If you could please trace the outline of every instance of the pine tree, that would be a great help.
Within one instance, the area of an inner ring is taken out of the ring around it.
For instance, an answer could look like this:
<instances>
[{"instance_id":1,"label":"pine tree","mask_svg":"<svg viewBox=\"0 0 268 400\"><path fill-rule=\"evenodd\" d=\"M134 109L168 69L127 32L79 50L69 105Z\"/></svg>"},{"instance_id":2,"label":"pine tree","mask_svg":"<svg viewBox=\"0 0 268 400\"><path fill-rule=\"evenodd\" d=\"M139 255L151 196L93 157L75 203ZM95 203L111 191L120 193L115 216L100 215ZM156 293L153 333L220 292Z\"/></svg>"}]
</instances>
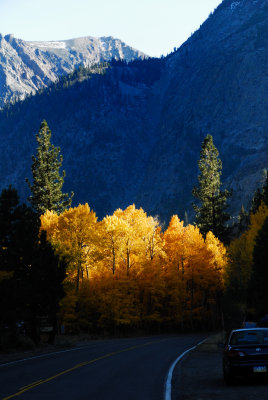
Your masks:
<instances>
[{"instance_id":1,"label":"pine tree","mask_svg":"<svg viewBox=\"0 0 268 400\"><path fill-rule=\"evenodd\" d=\"M227 207L227 199L232 194L227 190L221 191L221 183L222 163L219 157L219 153L213 142L213 138L211 135L207 135L202 144L200 159L198 163L200 174L198 177L199 183L198 187L194 187L192 192L194 197L198 199L200 205L193 205L196 214L195 218L195 222L203 235L210 231L218 238L223 241L226 239L227 228L225 226L225 222L229 219L229 215L225 211Z\"/></svg>"},{"instance_id":2,"label":"pine tree","mask_svg":"<svg viewBox=\"0 0 268 400\"><path fill-rule=\"evenodd\" d=\"M16 321L24 321L33 340L38 344L38 317L47 315L54 328L56 324L59 301L64 294L62 283L65 278L66 263L63 257L59 258L54 252L51 246L46 240L45 232L40 233L40 220L32 209L24 204L19 205L19 198L16 190L10 186L0 194L0 314L0 338L1 336L1 328L5 325L9 326L9 334L13 334L11 345L16 344ZM50 341L54 340L55 328L50 335Z\"/></svg>"},{"instance_id":3,"label":"pine tree","mask_svg":"<svg viewBox=\"0 0 268 400\"><path fill-rule=\"evenodd\" d=\"M42 123L36 138L38 144L37 151L37 155L32 157L32 167L33 183L26 179L27 182L32 194L28 199L38 215L42 215L46 210L55 211L57 214L62 212L71 205L73 194L70 195L62 193L62 187L64 182L65 172L64 170L60 175L60 170L63 159L61 154L60 156L60 148L51 144L51 132L45 120Z\"/></svg>"}]
</instances>

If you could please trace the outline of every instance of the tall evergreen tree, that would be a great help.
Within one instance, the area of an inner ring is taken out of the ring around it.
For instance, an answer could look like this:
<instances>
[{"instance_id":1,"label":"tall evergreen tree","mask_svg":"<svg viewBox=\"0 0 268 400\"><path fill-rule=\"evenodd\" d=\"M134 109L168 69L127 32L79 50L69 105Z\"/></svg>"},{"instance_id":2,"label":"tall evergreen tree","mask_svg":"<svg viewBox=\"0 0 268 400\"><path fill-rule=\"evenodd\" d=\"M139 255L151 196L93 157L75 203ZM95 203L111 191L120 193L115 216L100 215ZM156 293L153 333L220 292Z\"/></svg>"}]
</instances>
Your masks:
<instances>
[{"instance_id":1,"label":"tall evergreen tree","mask_svg":"<svg viewBox=\"0 0 268 400\"><path fill-rule=\"evenodd\" d=\"M32 193L32 195L28 198L33 208L39 216L47 210L52 210L58 213L60 213L70 206L72 201L73 193L70 195L62 193L62 187L64 182L65 172L64 170L60 175L60 170L63 159L59 147L55 147L51 142L51 132L45 120L42 123L36 138L38 144L37 151L37 155L32 157L32 169L33 181L32 185L28 179L25 179Z\"/></svg>"},{"instance_id":2,"label":"tall evergreen tree","mask_svg":"<svg viewBox=\"0 0 268 400\"><path fill-rule=\"evenodd\" d=\"M65 277L66 262L55 255L51 246L46 240L46 236L44 232L40 235L40 220L30 207L24 204L20 205L18 195L15 189L10 186L0 194L0 319L0 349L1 347L1 334L5 331L4 327L9 326L8 334L14 346L16 339L16 321L24 321L28 327L29 333L34 341L38 343L38 317L43 316L48 316L51 324L54 328L49 339L53 341L57 319L57 313L60 299L64 295L62 283Z\"/></svg>"},{"instance_id":3,"label":"tall evergreen tree","mask_svg":"<svg viewBox=\"0 0 268 400\"><path fill-rule=\"evenodd\" d=\"M7 189L3 189L0 195L0 256L5 253L7 247L8 247L14 226L14 222L16 218L17 210L19 202L18 195L16 189L11 186L10 185ZM1 262L0 270L3 265L3 260Z\"/></svg>"},{"instance_id":4,"label":"tall evergreen tree","mask_svg":"<svg viewBox=\"0 0 268 400\"><path fill-rule=\"evenodd\" d=\"M199 185L193 188L192 195L199 200L199 204L193 204L194 209L196 214L195 221L200 230L203 235L210 231L212 231L216 237L223 241L226 240L227 229L225 223L229 218L229 216L225 211L227 207L227 200L231 194L228 190L221 191L221 183L222 163L219 157L219 153L213 142L213 138L211 135L207 135L203 141L200 155L200 159L198 163L200 174L198 177Z\"/></svg>"}]
</instances>

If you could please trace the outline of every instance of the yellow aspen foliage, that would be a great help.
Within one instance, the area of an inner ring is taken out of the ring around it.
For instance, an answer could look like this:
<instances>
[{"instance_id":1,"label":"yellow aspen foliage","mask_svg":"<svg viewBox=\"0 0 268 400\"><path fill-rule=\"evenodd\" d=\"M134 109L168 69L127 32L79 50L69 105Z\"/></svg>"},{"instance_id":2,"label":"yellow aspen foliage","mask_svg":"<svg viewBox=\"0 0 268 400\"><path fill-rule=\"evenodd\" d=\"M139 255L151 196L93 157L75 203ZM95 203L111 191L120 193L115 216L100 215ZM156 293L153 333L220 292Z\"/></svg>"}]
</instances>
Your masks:
<instances>
[{"instance_id":1,"label":"yellow aspen foliage","mask_svg":"<svg viewBox=\"0 0 268 400\"><path fill-rule=\"evenodd\" d=\"M78 322L77 307L78 297L77 293L73 290L69 290L66 295L60 302L60 306L59 319L61 323L61 325L64 325L65 329L68 333L76 333L79 331L78 326Z\"/></svg>"},{"instance_id":2,"label":"yellow aspen foliage","mask_svg":"<svg viewBox=\"0 0 268 400\"><path fill-rule=\"evenodd\" d=\"M218 284L220 287L220 289L222 289L223 283L223 276L226 268L227 262L227 252L225 247L223 243L217 238L216 238L212 232L208 232L206 236L205 242L208 252L207 262L209 266L211 273L213 273L213 272L217 274ZM209 259L209 255L211 256Z\"/></svg>"},{"instance_id":3,"label":"yellow aspen foliage","mask_svg":"<svg viewBox=\"0 0 268 400\"><path fill-rule=\"evenodd\" d=\"M89 278L90 260L90 254L95 245L96 239L96 227L97 219L96 215L87 204L68 209L58 216L48 210L41 218L41 229L46 230L48 239L54 246L58 254L64 256L69 263L68 277L72 280L75 278L76 282L76 288L78 291L80 282L85 277Z\"/></svg>"},{"instance_id":4,"label":"yellow aspen foliage","mask_svg":"<svg viewBox=\"0 0 268 400\"><path fill-rule=\"evenodd\" d=\"M247 294L248 285L252 274L253 252L257 235L259 231L262 227L265 220L268 215L268 207L262 202L256 213L250 215L250 224L248 230L239 238L232 241L228 249L229 259L226 271L225 278L226 287L230 290L237 294L237 296L244 300Z\"/></svg>"},{"instance_id":5,"label":"yellow aspen foliage","mask_svg":"<svg viewBox=\"0 0 268 400\"><path fill-rule=\"evenodd\" d=\"M146 253L146 242L144 239L148 233L147 219L147 215L142 208L136 209L135 205L131 205L124 210L118 209L113 214L126 223L125 228L124 234L122 239L121 256L121 268L125 270L128 277L130 273L130 269L136 268L136 274L141 266L141 262L142 256L144 257Z\"/></svg>"},{"instance_id":6,"label":"yellow aspen foliage","mask_svg":"<svg viewBox=\"0 0 268 400\"><path fill-rule=\"evenodd\" d=\"M226 288L231 289L234 294L239 298L243 299L246 294L248 286L251 276L252 252L252 245L248 245L248 239L246 234L243 234L240 238L233 240L230 244L228 250L229 259L225 275L225 284Z\"/></svg>"},{"instance_id":7,"label":"yellow aspen foliage","mask_svg":"<svg viewBox=\"0 0 268 400\"><path fill-rule=\"evenodd\" d=\"M49 240L53 241L53 238L56 237L58 220L58 215L56 212L48 210L46 210L46 212L44 214L40 216L41 226L41 230L42 230L46 231L47 237Z\"/></svg>"},{"instance_id":8,"label":"yellow aspen foliage","mask_svg":"<svg viewBox=\"0 0 268 400\"><path fill-rule=\"evenodd\" d=\"M124 210L118 209L111 215L98 222L95 213L85 204L68 210L59 215L48 210L41 218L41 229L46 230L48 238L57 253L65 257L68 262L67 279L65 286L66 296L61 302L61 319L70 332L86 331L91 332L108 331L112 333L135 328L158 329L162 327L183 328L206 325L211 319L217 319L216 310L217 297L222 287L222 274L226 261L225 248L210 231L205 240L197 227L190 225L185 226L176 215L172 217L168 227L163 234L158 219L150 216L141 208L137 209L134 204Z\"/></svg>"},{"instance_id":9,"label":"yellow aspen foliage","mask_svg":"<svg viewBox=\"0 0 268 400\"><path fill-rule=\"evenodd\" d=\"M184 279L186 271L190 264L195 264L194 259L201 256L200 250L203 244L202 237L200 233L198 228L188 224L185 228L183 221L178 220L180 219L176 215L171 218L170 224L164 234L164 246L167 256L167 260L168 272L176 275L181 277L181 279Z\"/></svg>"},{"instance_id":10,"label":"yellow aspen foliage","mask_svg":"<svg viewBox=\"0 0 268 400\"><path fill-rule=\"evenodd\" d=\"M183 222L177 216L173 216L167 229L164 234L165 244L165 248L167 256L164 276L166 277L173 302L176 306L175 311L182 326L186 322L192 326L194 320L200 320L208 317L212 311L210 305L214 300L216 291L220 290L222 281L221 277L225 262L225 251L224 247L212 233L208 233L205 242L198 228L192 225L183 226Z\"/></svg>"},{"instance_id":11,"label":"yellow aspen foliage","mask_svg":"<svg viewBox=\"0 0 268 400\"><path fill-rule=\"evenodd\" d=\"M106 216L102 221L98 223L98 227L97 231L99 236L99 240L96 246L95 261L97 266L97 270L95 270L95 273L99 273L110 272L114 275L118 270L119 263L121 258L121 254L123 253L123 249L126 236L126 232L128 231L128 226L127 222L120 218L116 215Z\"/></svg>"},{"instance_id":12,"label":"yellow aspen foliage","mask_svg":"<svg viewBox=\"0 0 268 400\"><path fill-rule=\"evenodd\" d=\"M268 214L268 207L262 202L258 209L256 213L250 215L250 223L248 231L246 233L247 238L248 242L252 249L252 253L253 253L253 249L255 245L255 241L258 233L259 231L262 227L266 218L267 218Z\"/></svg>"},{"instance_id":13,"label":"yellow aspen foliage","mask_svg":"<svg viewBox=\"0 0 268 400\"><path fill-rule=\"evenodd\" d=\"M141 324L147 328L159 326L163 323L164 317L168 311L165 307L166 293L167 286L161 274L161 265L160 260L156 257L152 260L147 260L143 268L143 272L137 276L136 280L138 284L139 290L140 314Z\"/></svg>"},{"instance_id":14,"label":"yellow aspen foliage","mask_svg":"<svg viewBox=\"0 0 268 400\"><path fill-rule=\"evenodd\" d=\"M156 257L164 257L163 241L163 237L161 231L161 227L159 223L158 219L151 216L148 217L145 212L142 222L143 226L143 240L145 244L146 257L151 261Z\"/></svg>"},{"instance_id":15,"label":"yellow aspen foliage","mask_svg":"<svg viewBox=\"0 0 268 400\"><path fill-rule=\"evenodd\" d=\"M101 306L101 315L99 320L100 326L106 327L105 326L109 320L109 326L122 328L127 327L137 327L139 322L140 309L140 305L138 301L138 287L136 281L121 277L119 283L114 279L106 281L105 289L102 296L103 300L100 304Z\"/></svg>"},{"instance_id":16,"label":"yellow aspen foliage","mask_svg":"<svg viewBox=\"0 0 268 400\"><path fill-rule=\"evenodd\" d=\"M116 277L110 274L97 279L85 282L81 285L81 289L78 294L78 301L76 306L79 328L85 327L87 323L94 323L95 318L95 329L108 330L115 334L117 329L121 329L137 328L140 322L141 306L139 299L139 288L137 282L126 277ZM94 331L94 326L91 325L90 329Z\"/></svg>"}]
</instances>

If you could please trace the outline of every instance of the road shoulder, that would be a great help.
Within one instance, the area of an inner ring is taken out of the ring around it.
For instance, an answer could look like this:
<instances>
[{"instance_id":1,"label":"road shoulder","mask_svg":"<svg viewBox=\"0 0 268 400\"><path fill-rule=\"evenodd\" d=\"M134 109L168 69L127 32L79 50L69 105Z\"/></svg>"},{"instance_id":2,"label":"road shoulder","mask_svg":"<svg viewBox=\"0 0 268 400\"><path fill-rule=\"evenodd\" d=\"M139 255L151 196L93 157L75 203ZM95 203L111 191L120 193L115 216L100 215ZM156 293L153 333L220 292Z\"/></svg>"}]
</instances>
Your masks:
<instances>
[{"instance_id":1,"label":"road shoulder","mask_svg":"<svg viewBox=\"0 0 268 400\"><path fill-rule=\"evenodd\" d=\"M229 387L225 385L222 375L222 350L218 346L218 342L222 341L219 336L214 335L209 338L207 342L199 346L193 351L187 354L174 370L172 385L172 400L227 400L235 400L239 399L256 400L268 398L268 381L246 381L244 380L238 381L236 385Z\"/></svg>"}]
</instances>

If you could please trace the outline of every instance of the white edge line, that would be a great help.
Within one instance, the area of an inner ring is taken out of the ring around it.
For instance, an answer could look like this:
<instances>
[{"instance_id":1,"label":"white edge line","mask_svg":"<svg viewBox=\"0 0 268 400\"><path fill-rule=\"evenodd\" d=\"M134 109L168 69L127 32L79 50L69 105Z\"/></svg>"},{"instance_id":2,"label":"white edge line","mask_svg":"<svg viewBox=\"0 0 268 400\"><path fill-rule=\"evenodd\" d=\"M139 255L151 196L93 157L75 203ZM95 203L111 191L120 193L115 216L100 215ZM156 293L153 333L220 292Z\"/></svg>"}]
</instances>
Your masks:
<instances>
[{"instance_id":1,"label":"white edge line","mask_svg":"<svg viewBox=\"0 0 268 400\"><path fill-rule=\"evenodd\" d=\"M178 356L171 366L168 372L167 378L165 383L165 387L164 400L171 400L171 396L172 384L171 386L173 372L176 365L187 353L193 350L199 345L200 345L206 341L207 339L207 338L198 343L194 346L188 349Z\"/></svg>"},{"instance_id":2,"label":"white edge line","mask_svg":"<svg viewBox=\"0 0 268 400\"><path fill-rule=\"evenodd\" d=\"M52 355L57 354L74 351L77 350L83 349L87 346L82 346L84 347L79 347L66 350L62 350L60 351L47 353L40 355L27 358L23 359L16 360L11 362L0 364L0 368L6 366L22 362L34 359L45 357Z\"/></svg>"}]
</instances>

